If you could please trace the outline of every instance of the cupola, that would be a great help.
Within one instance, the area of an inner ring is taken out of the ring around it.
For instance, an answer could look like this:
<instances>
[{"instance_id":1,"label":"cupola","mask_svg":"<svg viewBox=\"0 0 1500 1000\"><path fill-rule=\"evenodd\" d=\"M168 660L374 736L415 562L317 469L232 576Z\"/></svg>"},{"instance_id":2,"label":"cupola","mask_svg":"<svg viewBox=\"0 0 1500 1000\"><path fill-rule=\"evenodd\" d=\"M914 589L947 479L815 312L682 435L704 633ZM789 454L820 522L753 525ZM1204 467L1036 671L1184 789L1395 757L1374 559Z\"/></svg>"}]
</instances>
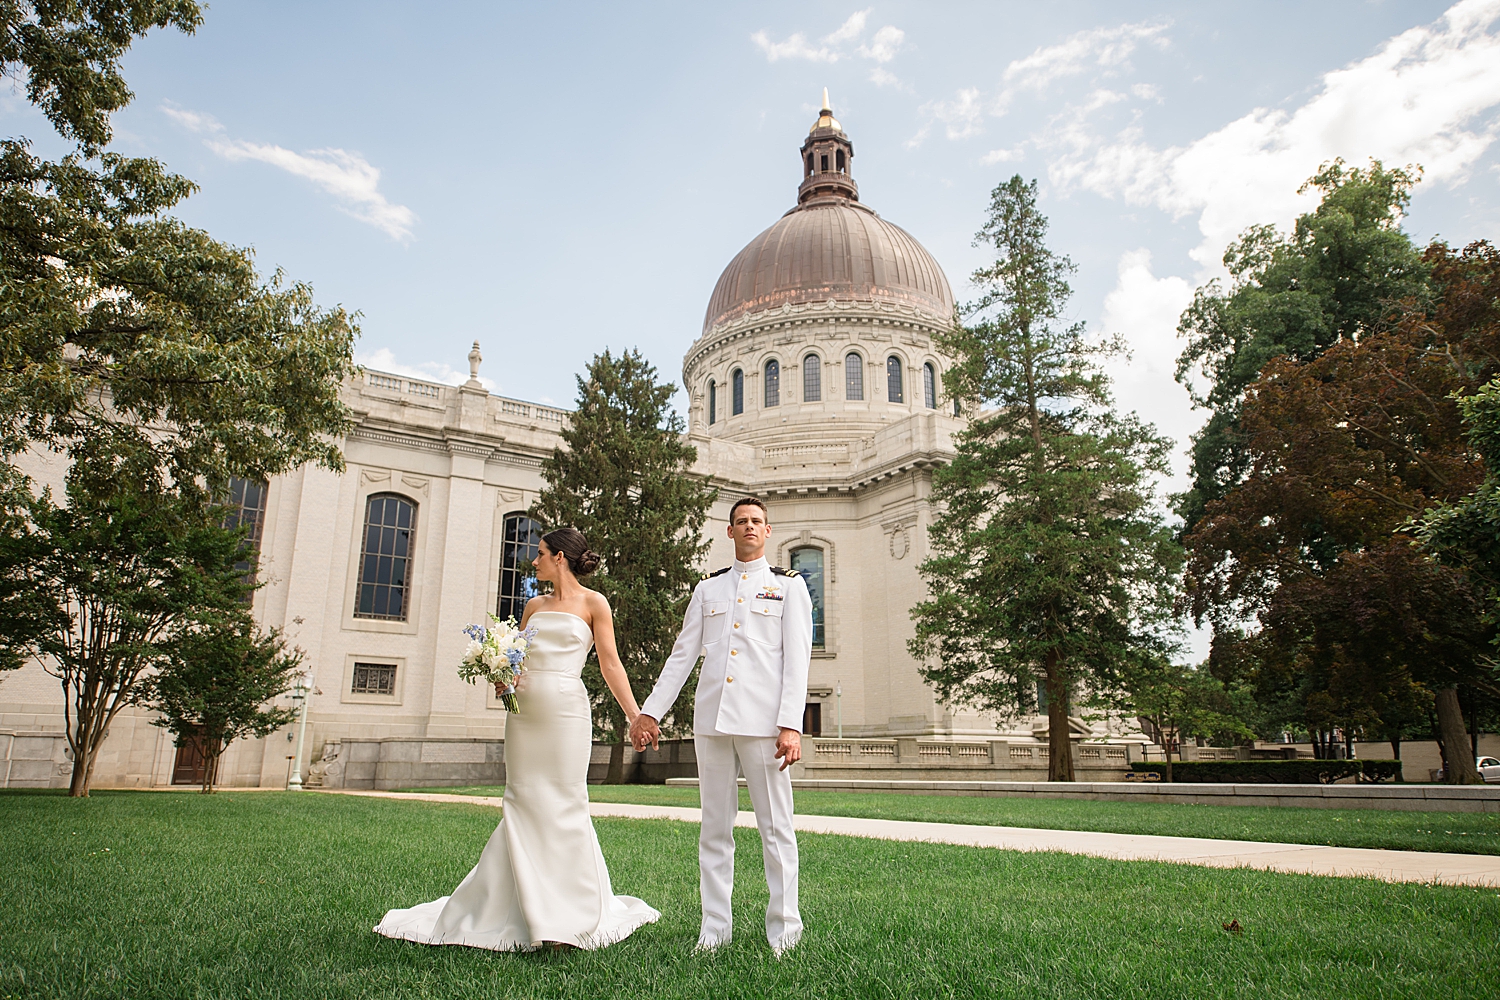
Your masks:
<instances>
[{"instance_id":1,"label":"cupola","mask_svg":"<svg viewBox=\"0 0 1500 1000\"><path fill-rule=\"evenodd\" d=\"M852 142L843 131L840 124L833 116L826 87L823 89L822 109L801 149L804 179L798 190L798 203L803 204L814 198L836 197L858 202L858 188L851 176L851 165L854 152Z\"/></svg>"}]
</instances>

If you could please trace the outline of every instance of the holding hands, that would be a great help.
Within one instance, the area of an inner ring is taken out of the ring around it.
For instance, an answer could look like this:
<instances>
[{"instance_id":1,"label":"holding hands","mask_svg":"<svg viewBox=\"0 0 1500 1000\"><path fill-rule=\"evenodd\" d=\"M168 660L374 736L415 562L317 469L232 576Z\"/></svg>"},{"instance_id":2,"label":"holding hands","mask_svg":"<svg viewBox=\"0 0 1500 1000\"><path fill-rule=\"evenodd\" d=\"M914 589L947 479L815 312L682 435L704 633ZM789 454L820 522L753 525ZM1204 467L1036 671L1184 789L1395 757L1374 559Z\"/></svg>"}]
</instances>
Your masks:
<instances>
[{"instance_id":1,"label":"holding hands","mask_svg":"<svg viewBox=\"0 0 1500 1000\"><path fill-rule=\"evenodd\" d=\"M633 747L638 752L643 752L648 745L654 748L659 748L660 732L657 720L645 714L638 714L631 723L629 732Z\"/></svg>"}]
</instances>

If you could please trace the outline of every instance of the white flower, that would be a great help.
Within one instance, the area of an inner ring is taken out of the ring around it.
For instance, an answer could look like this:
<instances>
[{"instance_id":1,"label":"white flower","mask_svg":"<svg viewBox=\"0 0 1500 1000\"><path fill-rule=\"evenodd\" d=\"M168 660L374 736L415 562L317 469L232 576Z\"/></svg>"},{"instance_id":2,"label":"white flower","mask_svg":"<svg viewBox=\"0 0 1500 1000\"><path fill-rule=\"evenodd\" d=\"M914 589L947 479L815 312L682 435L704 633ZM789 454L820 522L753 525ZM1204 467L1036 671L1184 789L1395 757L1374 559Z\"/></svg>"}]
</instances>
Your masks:
<instances>
[{"instance_id":1,"label":"white flower","mask_svg":"<svg viewBox=\"0 0 1500 1000\"><path fill-rule=\"evenodd\" d=\"M463 655L463 662L477 662L481 659L484 647L480 642L471 640L466 649Z\"/></svg>"}]
</instances>

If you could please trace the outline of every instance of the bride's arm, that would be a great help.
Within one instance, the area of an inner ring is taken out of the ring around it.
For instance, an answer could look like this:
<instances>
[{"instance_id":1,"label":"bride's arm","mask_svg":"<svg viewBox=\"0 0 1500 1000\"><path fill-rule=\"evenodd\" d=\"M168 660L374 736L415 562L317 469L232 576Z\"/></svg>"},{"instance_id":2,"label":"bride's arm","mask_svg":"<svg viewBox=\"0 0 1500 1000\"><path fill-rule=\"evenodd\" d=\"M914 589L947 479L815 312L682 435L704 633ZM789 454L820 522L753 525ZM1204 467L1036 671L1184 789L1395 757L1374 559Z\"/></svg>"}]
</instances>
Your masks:
<instances>
[{"instance_id":1,"label":"bride's arm","mask_svg":"<svg viewBox=\"0 0 1500 1000\"><path fill-rule=\"evenodd\" d=\"M639 708L617 650L611 610L604 596L596 592L589 598L595 647L603 677L626 716L627 725L633 722L639 713Z\"/></svg>"}]
</instances>

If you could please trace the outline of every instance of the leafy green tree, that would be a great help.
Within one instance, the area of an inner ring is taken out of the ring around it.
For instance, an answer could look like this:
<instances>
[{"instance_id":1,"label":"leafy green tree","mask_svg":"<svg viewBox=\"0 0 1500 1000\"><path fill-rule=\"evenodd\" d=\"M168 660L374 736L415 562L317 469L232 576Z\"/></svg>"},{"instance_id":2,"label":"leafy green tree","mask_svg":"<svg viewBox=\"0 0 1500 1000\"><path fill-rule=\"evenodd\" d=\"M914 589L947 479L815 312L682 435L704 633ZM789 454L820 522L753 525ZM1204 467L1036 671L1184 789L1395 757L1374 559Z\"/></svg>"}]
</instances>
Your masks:
<instances>
[{"instance_id":1,"label":"leafy green tree","mask_svg":"<svg viewBox=\"0 0 1500 1000\"><path fill-rule=\"evenodd\" d=\"M0 140L0 458L9 458L33 443L66 453L96 493L121 480L219 492L232 474L265 479L307 461L342 469L337 441L350 422L339 388L352 371L354 325L343 309L319 310L307 285L258 278L250 252L230 247L165 215L196 187L158 162L103 151L110 138L109 115L131 99L117 62L134 39L156 26L192 31L200 21L199 6L187 0L92 0L88 2L0 2L0 72L27 78L28 94L78 151L55 163L34 157L25 138Z\"/></svg>"},{"instance_id":2,"label":"leafy green tree","mask_svg":"<svg viewBox=\"0 0 1500 1000\"><path fill-rule=\"evenodd\" d=\"M1298 218L1289 237L1269 225L1252 227L1227 249L1223 259L1232 281L1227 292L1217 279L1196 290L1194 301L1181 316L1179 332L1189 343L1177 362L1177 378L1188 386L1196 404L1212 411L1205 427L1193 438L1193 486L1178 502L1188 531L1197 526L1206 505L1243 480L1250 467L1240 415L1245 392L1272 359L1282 355L1307 362L1335 343L1382 328L1393 304L1423 295L1427 269L1399 224L1420 171L1385 168L1378 160L1361 170L1336 160L1320 169L1299 191L1314 188L1324 193L1318 208ZM1200 373L1206 389L1195 386L1194 373Z\"/></svg>"},{"instance_id":3,"label":"leafy green tree","mask_svg":"<svg viewBox=\"0 0 1500 1000\"><path fill-rule=\"evenodd\" d=\"M1242 716L1242 707L1224 685L1205 669L1176 664L1164 659L1137 660L1125 672L1123 680L1125 694L1124 706L1149 724L1156 742L1163 747L1167 782L1173 781L1172 756L1175 751L1180 761L1182 741L1201 737L1218 746L1254 737L1254 732Z\"/></svg>"},{"instance_id":4,"label":"leafy green tree","mask_svg":"<svg viewBox=\"0 0 1500 1000\"><path fill-rule=\"evenodd\" d=\"M1428 510L1416 524L1416 534L1423 547L1448 565L1462 568L1474 577L1484 597L1481 616L1493 632L1492 649L1500 639L1500 559L1500 376L1468 395L1456 398L1466 429L1467 439L1484 460L1486 475L1471 493L1453 502L1439 504ZM1460 732L1450 722L1441 734L1445 761L1445 774L1463 774L1470 754L1449 749L1460 742ZM1481 658L1479 691L1491 703L1500 693L1500 660L1492 653ZM1457 692L1447 704L1448 692L1439 691L1439 709L1446 707L1449 721L1457 714Z\"/></svg>"},{"instance_id":5,"label":"leafy green tree","mask_svg":"<svg viewBox=\"0 0 1500 1000\"><path fill-rule=\"evenodd\" d=\"M688 473L698 453L683 440L684 422L671 406L674 385L658 381L657 371L634 349L615 356L607 350L590 361L585 377L578 378L578 404L562 434L564 444L542 463L546 485L530 515L550 527L573 525L584 533L603 563L595 584L612 606L620 658L638 699L644 699L671 650L708 547L702 540L702 528L718 491ZM609 781L623 781L624 745L628 732L623 715L604 682L592 653L584 676L594 708L596 734L613 742ZM662 723L665 730L682 731L690 723L693 685L688 684Z\"/></svg>"},{"instance_id":6,"label":"leafy green tree","mask_svg":"<svg viewBox=\"0 0 1500 1000\"><path fill-rule=\"evenodd\" d=\"M996 261L973 274L982 296L964 309L973 322L956 326L939 344L955 363L944 376L944 392L967 402L976 416L956 440L956 458L933 477L936 515L930 529L932 556L919 567L932 595L911 611L916 627L909 651L925 664L920 671L942 698L1004 715L1033 710L1037 680L1046 684L1051 780L1073 780L1068 711L1075 698L1100 697L1119 688L1125 666L1168 656L1174 624L1172 608L1182 553L1155 507L1151 475L1166 472L1169 443L1133 416L1117 416L1099 361L1120 349L1117 341L1092 342L1081 325L1063 319L1073 264L1046 247L1046 219L1036 208L1036 185L1017 176L997 187L976 244L994 246Z\"/></svg>"},{"instance_id":7,"label":"leafy green tree","mask_svg":"<svg viewBox=\"0 0 1500 1000\"><path fill-rule=\"evenodd\" d=\"M56 162L35 157L26 138L0 140L0 500L0 668L34 655L63 685L68 736L75 762L70 794L86 796L100 746L118 712L142 699L143 683L204 608L220 608L240 574L222 577L219 555L240 553L233 536L220 527L213 502L233 475L265 479L310 461L341 471L338 441L351 423L340 391L353 366L354 319L342 309L318 309L307 285L258 277L250 252L221 244L167 214L196 188L155 160L109 153L110 115L132 99L119 65L131 42L156 27L194 31L202 12L193 0L0 0L0 73L27 81L28 95L76 150ZM46 448L69 459L66 503L35 495L12 461L27 448Z\"/></svg>"},{"instance_id":8,"label":"leafy green tree","mask_svg":"<svg viewBox=\"0 0 1500 1000\"><path fill-rule=\"evenodd\" d=\"M200 745L205 762L202 792L212 793L223 753L236 738L265 736L295 720L296 709L267 707L268 702L289 690L305 656L300 649L289 648L280 630L261 631L244 605L204 613L166 647L163 667L149 678L142 696L144 703L162 715L151 724L173 732L175 746Z\"/></svg>"},{"instance_id":9,"label":"leafy green tree","mask_svg":"<svg viewBox=\"0 0 1500 1000\"><path fill-rule=\"evenodd\" d=\"M143 702L150 674L171 662L172 652L206 614L242 607L246 587L239 561L243 556L243 532L222 528L216 511L178 493L135 490L126 482L97 497L71 483L67 503L57 507L48 493L30 499L26 509L30 533L27 566L0 565L0 579L26 579L35 589L34 601L48 608L45 630L34 627L34 618L19 629L9 617L0 618L0 632L8 657L33 656L62 684L67 737L74 763L69 795L87 796L98 754L116 717L125 707Z\"/></svg>"},{"instance_id":10,"label":"leafy green tree","mask_svg":"<svg viewBox=\"0 0 1500 1000\"><path fill-rule=\"evenodd\" d=\"M1459 688L1494 687L1481 661L1494 627L1484 622L1472 572L1439 563L1416 551L1403 528L1427 509L1468 495L1486 473L1481 454L1466 442L1454 396L1474 391L1500 369L1500 255L1484 243L1456 252L1436 243L1423 256L1431 287L1423 298L1392 306L1382 328L1340 340L1305 361L1285 354L1272 359L1245 392L1239 415L1239 453L1246 464L1238 482L1203 506L1203 515L1184 539L1190 554L1185 583L1194 616L1212 620L1217 635L1237 635L1249 620L1259 622L1253 683L1262 699L1299 706L1292 716L1309 731L1320 757L1332 751L1333 731L1383 733L1414 716L1430 691L1445 746L1466 743ZM1462 760L1450 773L1463 781Z\"/></svg>"}]
</instances>

